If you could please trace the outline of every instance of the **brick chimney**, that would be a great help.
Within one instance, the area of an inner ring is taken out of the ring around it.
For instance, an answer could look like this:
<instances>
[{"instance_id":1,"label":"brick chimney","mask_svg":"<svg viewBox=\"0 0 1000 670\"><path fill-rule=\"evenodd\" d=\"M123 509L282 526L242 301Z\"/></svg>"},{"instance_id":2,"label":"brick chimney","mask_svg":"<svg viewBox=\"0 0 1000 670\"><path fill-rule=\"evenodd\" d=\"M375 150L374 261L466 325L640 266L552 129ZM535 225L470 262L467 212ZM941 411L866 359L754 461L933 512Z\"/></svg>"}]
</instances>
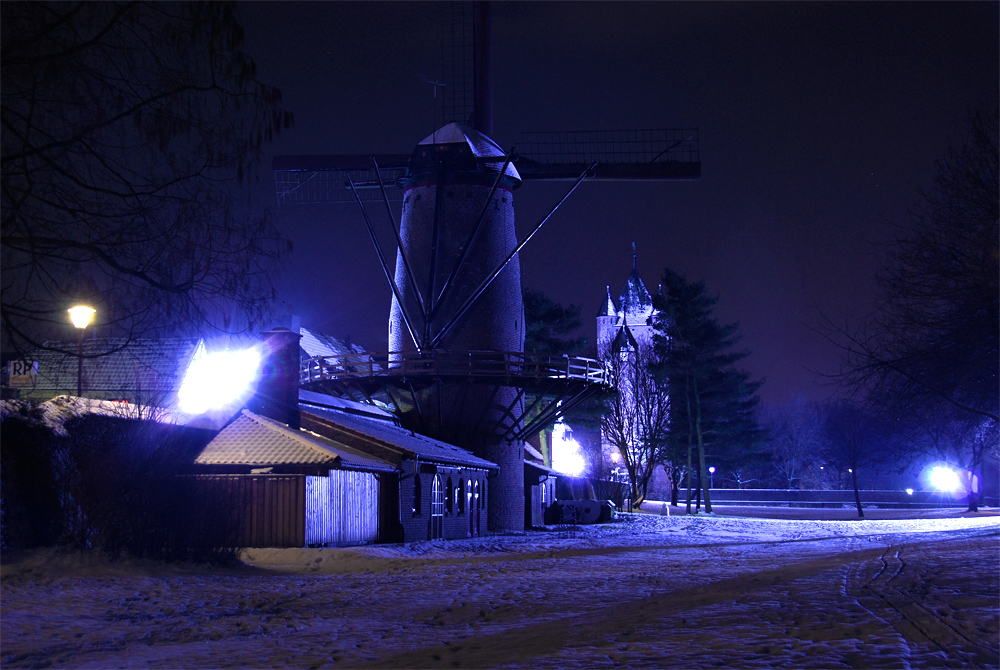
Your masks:
<instances>
[{"instance_id":1,"label":"brick chimney","mask_svg":"<svg viewBox=\"0 0 1000 670\"><path fill-rule=\"evenodd\" d=\"M263 333L264 341L263 356L257 390L249 406L249 410L288 425L296 430L300 427L298 403L299 395L299 345L300 335L286 328L279 327Z\"/></svg>"}]
</instances>

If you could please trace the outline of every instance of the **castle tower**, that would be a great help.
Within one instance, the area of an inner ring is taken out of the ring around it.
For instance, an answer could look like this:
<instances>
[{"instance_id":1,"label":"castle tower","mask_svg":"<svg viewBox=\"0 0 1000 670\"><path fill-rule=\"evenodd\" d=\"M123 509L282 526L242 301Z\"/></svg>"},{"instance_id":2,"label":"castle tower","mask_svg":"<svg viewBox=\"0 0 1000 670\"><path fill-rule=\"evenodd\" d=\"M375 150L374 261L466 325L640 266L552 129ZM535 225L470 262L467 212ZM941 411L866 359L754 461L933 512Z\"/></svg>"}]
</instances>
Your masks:
<instances>
[{"instance_id":1,"label":"castle tower","mask_svg":"<svg viewBox=\"0 0 1000 670\"><path fill-rule=\"evenodd\" d=\"M606 296L602 303L596 318L597 322L597 339L598 357L603 359L616 335L618 320L619 322L618 311L610 292L610 286L606 286Z\"/></svg>"},{"instance_id":2,"label":"castle tower","mask_svg":"<svg viewBox=\"0 0 1000 670\"><path fill-rule=\"evenodd\" d=\"M620 317L620 325L627 325L632 334L640 345L652 345L653 327L651 319L653 312L653 305L652 298L637 270L635 243L633 243L633 267L619 295Z\"/></svg>"},{"instance_id":3,"label":"castle tower","mask_svg":"<svg viewBox=\"0 0 1000 670\"><path fill-rule=\"evenodd\" d=\"M633 244L633 266L618 296L617 306L611 295L609 286L597 315L597 338L599 357L603 358L614 340L618 337L623 327L627 327L631 337L641 346L652 346L654 330L653 319L654 313L653 300L637 270L637 255Z\"/></svg>"}]
</instances>

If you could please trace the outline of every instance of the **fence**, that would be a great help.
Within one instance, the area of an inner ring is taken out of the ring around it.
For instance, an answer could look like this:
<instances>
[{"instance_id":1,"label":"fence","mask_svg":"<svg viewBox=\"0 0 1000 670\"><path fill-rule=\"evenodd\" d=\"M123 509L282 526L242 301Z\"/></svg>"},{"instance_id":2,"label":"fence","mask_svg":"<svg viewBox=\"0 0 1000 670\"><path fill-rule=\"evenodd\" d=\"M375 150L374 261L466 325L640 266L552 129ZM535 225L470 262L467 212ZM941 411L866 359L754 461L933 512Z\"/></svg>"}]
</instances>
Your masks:
<instances>
[{"instance_id":1,"label":"fence","mask_svg":"<svg viewBox=\"0 0 1000 670\"><path fill-rule=\"evenodd\" d=\"M330 476L282 475L197 475L195 479L213 488L213 499L225 501L234 511L239 529L239 545L249 547L300 547L312 545L341 545L370 543L378 540L379 522L379 482L372 473L332 470Z\"/></svg>"},{"instance_id":2,"label":"fence","mask_svg":"<svg viewBox=\"0 0 1000 670\"><path fill-rule=\"evenodd\" d=\"M805 507L820 508L839 508L845 505L855 505L854 490L749 489L710 489L712 505ZM946 493L936 491L916 490L911 494L901 490L860 490L862 505L887 508L910 509L954 507L964 507L966 503ZM979 504L994 506L998 503L996 498L984 497ZM681 504L685 501L686 490L680 492Z\"/></svg>"}]
</instances>

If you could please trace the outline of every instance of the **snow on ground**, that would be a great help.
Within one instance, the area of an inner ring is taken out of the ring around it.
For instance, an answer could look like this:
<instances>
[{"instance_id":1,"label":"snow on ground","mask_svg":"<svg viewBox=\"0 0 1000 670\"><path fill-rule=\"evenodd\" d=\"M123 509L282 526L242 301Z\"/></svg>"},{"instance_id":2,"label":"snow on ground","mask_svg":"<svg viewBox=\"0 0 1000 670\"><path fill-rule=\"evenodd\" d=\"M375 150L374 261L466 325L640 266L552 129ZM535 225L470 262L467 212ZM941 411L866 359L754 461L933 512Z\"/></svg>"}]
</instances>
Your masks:
<instances>
[{"instance_id":1,"label":"snow on ground","mask_svg":"<svg viewBox=\"0 0 1000 670\"><path fill-rule=\"evenodd\" d=\"M232 569L100 561L97 557L43 552L4 554L0 587L0 663L5 667L514 667L998 667L1000 518L993 512L962 516L951 510L900 514L915 518L870 520L771 519L740 516L668 516L634 514L608 525L571 527L470 539L338 549L248 550L244 568Z\"/></svg>"}]
</instances>

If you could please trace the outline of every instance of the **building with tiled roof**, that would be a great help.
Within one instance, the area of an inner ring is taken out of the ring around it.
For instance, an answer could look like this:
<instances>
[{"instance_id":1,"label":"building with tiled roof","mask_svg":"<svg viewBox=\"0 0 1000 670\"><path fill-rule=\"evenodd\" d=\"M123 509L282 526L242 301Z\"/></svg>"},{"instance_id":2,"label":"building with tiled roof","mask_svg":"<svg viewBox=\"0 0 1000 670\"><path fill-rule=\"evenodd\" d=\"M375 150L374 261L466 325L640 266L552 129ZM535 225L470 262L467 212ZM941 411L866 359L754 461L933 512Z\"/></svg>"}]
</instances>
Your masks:
<instances>
[{"instance_id":1,"label":"building with tiled roof","mask_svg":"<svg viewBox=\"0 0 1000 670\"><path fill-rule=\"evenodd\" d=\"M442 538L455 539L478 535L486 531L487 477L498 470L497 465L451 444L416 434L399 426L395 415L376 407L299 388L294 426L245 409L194 458L193 471L209 486L230 497L235 510L247 521L242 536L247 546L335 545ZM268 335L287 338L293 335L286 329L277 329ZM288 416L287 408L275 413ZM285 349L287 355L296 355L294 350ZM269 345L265 350L280 350Z\"/></svg>"},{"instance_id":2,"label":"building with tiled roof","mask_svg":"<svg viewBox=\"0 0 1000 670\"><path fill-rule=\"evenodd\" d=\"M127 401L134 404L171 406L175 404L177 391L189 364L204 342L199 338L144 339L129 341L122 339L94 339L83 340L82 390L84 396L95 399ZM45 342L44 347L31 352L27 358L33 365L34 374L26 378L10 380L9 385L18 389L20 397L41 400L46 400L61 395L77 395L79 355L62 353L49 348L77 352L78 342Z\"/></svg>"},{"instance_id":3,"label":"building with tiled roof","mask_svg":"<svg viewBox=\"0 0 1000 670\"><path fill-rule=\"evenodd\" d=\"M374 472L395 470L394 464L371 457L344 444L309 431L292 429L285 425L245 409L203 449L193 462L198 466L210 466L226 473L241 469L250 474L254 469L269 468L272 472L289 473L304 473L324 475L331 469L361 470Z\"/></svg>"},{"instance_id":4,"label":"building with tiled roof","mask_svg":"<svg viewBox=\"0 0 1000 670\"><path fill-rule=\"evenodd\" d=\"M301 327L297 330L301 336L300 346L306 356L310 358L321 356L336 356L363 353L367 350L360 345L347 343L334 337Z\"/></svg>"}]
</instances>

